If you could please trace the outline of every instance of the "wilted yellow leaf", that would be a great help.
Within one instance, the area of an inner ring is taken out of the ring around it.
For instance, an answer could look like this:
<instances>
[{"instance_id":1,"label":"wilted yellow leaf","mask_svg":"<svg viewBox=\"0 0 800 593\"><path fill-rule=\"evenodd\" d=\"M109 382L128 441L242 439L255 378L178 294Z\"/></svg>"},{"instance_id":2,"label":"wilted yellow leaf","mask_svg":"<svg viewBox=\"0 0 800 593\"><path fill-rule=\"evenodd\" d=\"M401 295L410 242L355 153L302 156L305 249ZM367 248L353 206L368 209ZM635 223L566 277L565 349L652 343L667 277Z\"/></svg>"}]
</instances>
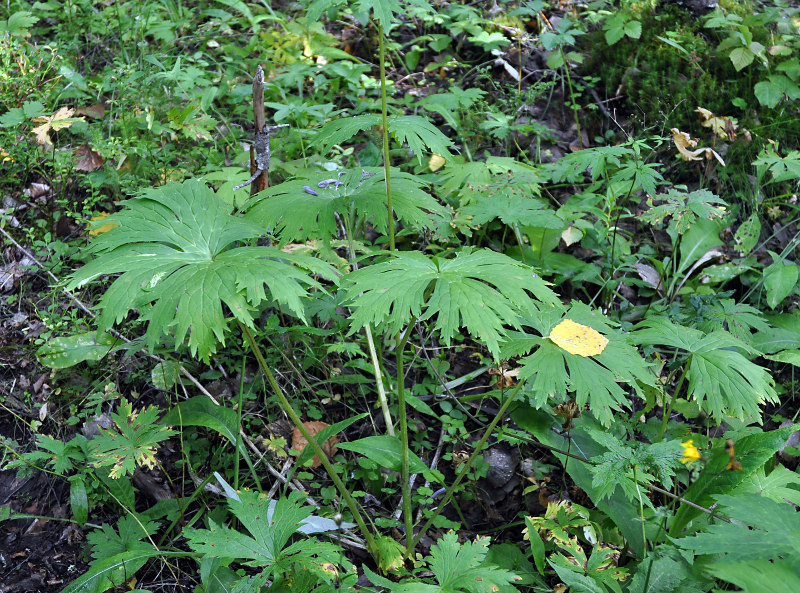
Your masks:
<instances>
[{"instance_id":1,"label":"wilted yellow leaf","mask_svg":"<svg viewBox=\"0 0 800 593\"><path fill-rule=\"evenodd\" d=\"M33 123L41 124L31 130L36 135L37 143L44 145L52 145L52 140L50 139L49 132L67 128L77 121L85 121L85 117L79 117L73 118L74 110L67 107L62 107L53 116L42 116L33 118Z\"/></svg>"},{"instance_id":2,"label":"wilted yellow leaf","mask_svg":"<svg viewBox=\"0 0 800 593\"><path fill-rule=\"evenodd\" d=\"M441 168L446 163L446 159L440 155L434 154L430 157L429 164L429 169L434 172Z\"/></svg>"},{"instance_id":3,"label":"wilted yellow leaf","mask_svg":"<svg viewBox=\"0 0 800 593\"><path fill-rule=\"evenodd\" d=\"M710 148L700 148L693 150L688 149L693 148L697 145L697 141L689 137L688 133L682 132L676 128L672 128L673 141L682 157L685 161L696 161L700 160L704 157L708 160L715 158L724 166L725 164L720 155Z\"/></svg>"},{"instance_id":4,"label":"wilted yellow leaf","mask_svg":"<svg viewBox=\"0 0 800 593\"><path fill-rule=\"evenodd\" d=\"M701 107L696 109L702 120L701 125L711 129L718 137L733 141L736 137L737 123L735 119L722 116L717 116L708 110Z\"/></svg>"},{"instance_id":5,"label":"wilted yellow leaf","mask_svg":"<svg viewBox=\"0 0 800 593\"><path fill-rule=\"evenodd\" d=\"M566 319L553 328L548 338L557 346L570 353L585 357L593 356L602 353L608 343L608 339L592 328L588 326L582 325L568 319Z\"/></svg>"}]
</instances>

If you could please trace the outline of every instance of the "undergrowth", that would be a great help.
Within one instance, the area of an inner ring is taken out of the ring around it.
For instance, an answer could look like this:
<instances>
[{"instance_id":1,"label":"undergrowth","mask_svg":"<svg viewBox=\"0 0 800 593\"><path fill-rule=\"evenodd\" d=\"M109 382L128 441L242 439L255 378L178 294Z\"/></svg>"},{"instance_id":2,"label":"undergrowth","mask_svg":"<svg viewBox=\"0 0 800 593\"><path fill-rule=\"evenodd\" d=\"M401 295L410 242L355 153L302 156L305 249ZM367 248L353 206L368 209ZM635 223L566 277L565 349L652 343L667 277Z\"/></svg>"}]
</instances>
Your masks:
<instances>
[{"instance_id":1,"label":"undergrowth","mask_svg":"<svg viewBox=\"0 0 800 593\"><path fill-rule=\"evenodd\" d=\"M3 407L18 432L3 438L3 469L24 476L43 472L68 483L71 520L86 532L88 569L64 588L69 593L126 589L220 591L378 589L402 592L552 590L641 593L800 590L796 368L800 363L798 301L798 60L797 9L785 4L724 4L704 16L650 2L506 2L490 7L381 0L274 3L232 0L95 3L76 0L67 3L10 1L0 28L0 147L5 257L41 265L43 282L27 284L10 260L2 270L3 313L37 317L42 327L29 339L27 357L50 369L45 392L15 387L20 365L3 372ZM270 137L266 190L249 190L253 75L262 67ZM155 503L144 496L142 482L157 480L168 493ZM34 518L13 503L0 509L8 523Z\"/></svg>"}]
</instances>

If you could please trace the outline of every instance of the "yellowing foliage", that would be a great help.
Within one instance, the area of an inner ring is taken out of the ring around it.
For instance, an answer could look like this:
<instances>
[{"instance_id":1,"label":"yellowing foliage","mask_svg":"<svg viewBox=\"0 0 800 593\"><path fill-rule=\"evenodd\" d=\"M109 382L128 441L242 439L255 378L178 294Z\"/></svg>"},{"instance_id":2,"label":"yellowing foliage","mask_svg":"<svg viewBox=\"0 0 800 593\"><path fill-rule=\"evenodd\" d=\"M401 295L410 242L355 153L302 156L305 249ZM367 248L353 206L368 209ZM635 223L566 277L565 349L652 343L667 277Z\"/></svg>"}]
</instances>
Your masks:
<instances>
[{"instance_id":1,"label":"yellowing foliage","mask_svg":"<svg viewBox=\"0 0 800 593\"><path fill-rule=\"evenodd\" d=\"M569 319L566 319L553 328L548 338L557 346L570 353L585 357L593 356L602 353L608 343L608 339L591 327L579 324Z\"/></svg>"}]
</instances>

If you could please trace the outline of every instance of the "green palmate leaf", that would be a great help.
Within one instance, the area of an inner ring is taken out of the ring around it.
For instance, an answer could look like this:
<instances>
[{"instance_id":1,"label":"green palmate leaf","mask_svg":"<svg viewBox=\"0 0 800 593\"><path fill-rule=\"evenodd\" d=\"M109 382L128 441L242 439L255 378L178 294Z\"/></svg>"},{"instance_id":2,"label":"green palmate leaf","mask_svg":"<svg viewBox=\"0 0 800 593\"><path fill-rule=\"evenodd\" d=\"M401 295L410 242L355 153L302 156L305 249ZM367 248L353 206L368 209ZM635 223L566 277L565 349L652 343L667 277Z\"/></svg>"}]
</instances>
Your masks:
<instances>
[{"instance_id":1,"label":"green palmate leaf","mask_svg":"<svg viewBox=\"0 0 800 593\"><path fill-rule=\"evenodd\" d=\"M779 591L791 592L800 591L800 578L796 564L783 560L771 561L763 560L744 560L735 564L728 564L716 563L708 565L708 571L711 575L731 583L740 588L743 593L775 593Z\"/></svg>"},{"instance_id":2,"label":"green palmate leaf","mask_svg":"<svg viewBox=\"0 0 800 593\"><path fill-rule=\"evenodd\" d=\"M753 355L760 354L757 350L723 330L716 330L706 334L698 330L676 325L662 318L653 318L640 323L633 335L635 340L642 345L663 345L682 349L690 355L688 375L688 395L697 402L700 408L720 420L726 415L744 419L760 420L760 406L767 402L777 402L778 398L773 386L774 381L765 369L749 361L741 352Z\"/></svg>"},{"instance_id":3,"label":"green palmate leaf","mask_svg":"<svg viewBox=\"0 0 800 593\"><path fill-rule=\"evenodd\" d=\"M252 308L267 299L266 286L272 298L285 305L300 318L304 318L302 299L308 287L320 286L300 266L329 277L333 276L332 268L309 257L284 253L272 247L230 247L236 242L259 237L263 234L255 225L231 215L229 207L202 182L191 180L146 190L139 196L126 202L124 210L101 222L119 225L95 239L92 249L99 256L73 274L67 288L73 290L104 275L121 273L101 299L98 326L101 331L123 320L132 309L139 309L149 322L146 335L148 345L152 347L166 334L173 334L176 347L188 337L188 345L193 353L207 359L224 340L227 326L222 304L242 323L253 327Z\"/></svg>"},{"instance_id":4,"label":"green palmate leaf","mask_svg":"<svg viewBox=\"0 0 800 593\"><path fill-rule=\"evenodd\" d=\"M395 140L401 144L407 143L412 152L417 156L418 162L422 163L422 158L426 148L432 153L446 158L452 156L448 149L453 145L452 141L428 120L420 116L406 115L389 119L389 131Z\"/></svg>"},{"instance_id":5,"label":"green palmate leaf","mask_svg":"<svg viewBox=\"0 0 800 593\"><path fill-rule=\"evenodd\" d=\"M396 141L401 144L407 143L421 164L423 155L427 151L448 158L452 156L448 149L453 145L452 141L427 119L420 116L408 115L389 118L389 132ZM362 131L371 129L380 124L381 120L379 115L371 114L365 114L357 116L338 119L328 123L319 131L315 139L319 144L321 152L325 152L335 145L343 143Z\"/></svg>"},{"instance_id":6,"label":"green palmate leaf","mask_svg":"<svg viewBox=\"0 0 800 593\"><path fill-rule=\"evenodd\" d=\"M386 588L393 593L495 593L520 579L513 573L488 562L486 558L489 548L489 538L479 538L473 542L459 543L457 534L451 531L440 538L431 549L430 556L424 558L433 574L432 585L418 579L401 583L395 583L372 572L365 568L365 572L373 584Z\"/></svg>"},{"instance_id":7,"label":"green palmate leaf","mask_svg":"<svg viewBox=\"0 0 800 593\"><path fill-rule=\"evenodd\" d=\"M706 526L702 533L676 541L680 547L691 550L696 554L725 554L716 565L756 560L784 561L794 568L796 574L800 573L800 515L793 505L785 503L779 503L757 495L734 496L721 495L714 498L725 509L716 511L734 520L730 523L720 522Z\"/></svg>"},{"instance_id":8,"label":"green palmate leaf","mask_svg":"<svg viewBox=\"0 0 800 593\"><path fill-rule=\"evenodd\" d=\"M504 325L519 328L520 314L546 304L555 305L560 301L532 269L505 256L487 249L479 250L464 247L451 259L430 258L418 252L405 252L394 254L386 261L366 267L343 278L343 286L352 310L352 332L368 324L384 325L389 332L398 333L414 316L422 321L430 319L448 345L460 327L464 326L472 336L484 342L494 357L499 356L499 341L505 332ZM533 301L529 292L540 302Z\"/></svg>"},{"instance_id":9,"label":"green palmate leaf","mask_svg":"<svg viewBox=\"0 0 800 593\"><path fill-rule=\"evenodd\" d=\"M83 435L78 435L70 441L56 439L47 435L40 434L35 438L40 451L34 451L27 454L26 458L35 463L47 463L57 473L63 475L72 471L76 465L83 465L86 458L84 446L87 441Z\"/></svg>"},{"instance_id":10,"label":"green palmate leaf","mask_svg":"<svg viewBox=\"0 0 800 593\"><path fill-rule=\"evenodd\" d=\"M428 564L443 591L453 591L464 590L473 593L493 593L498 587L512 583L515 579L515 575L509 571L501 569L485 561L489 546L489 538L478 538L475 542L458 543L458 536L452 531L444 535L432 549Z\"/></svg>"},{"instance_id":11,"label":"green palmate leaf","mask_svg":"<svg viewBox=\"0 0 800 593\"><path fill-rule=\"evenodd\" d=\"M613 410L621 410L629 405L629 394L620 384L625 384L639 395L643 395L641 385L654 385L655 378L627 335L612 328L606 318L582 304L576 303L565 314L563 308L550 308L531 313L523 318L522 324L535 329L542 337L526 334L510 333L508 342L503 347L502 356L523 355L535 348L534 353L521 359L520 379L529 379L526 385L526 393L533 406L541 407L555 394L574 392L577 405L582 408L586 403L602 424L609 425L613 419ZM552 341L544 338L565 318L590 327L607 337L609 341L604 350L598 355L586 357L570 353L555 345Z\"/></svg>"},{"instance_id":12,"label":"green palmate leaf","mask_svg":"<svg viewBox=\"0 0 800 593\"><path fill-rule=\"evenodd\" d=\"M183 534L192 550L208 556L246 561L249 566L268 567L275 570L288 567L288 562L299 562L336 561L340 551L338 547L310 538L289 544L290 538L300 530L313 511L313 507L301 506L306 494L298 491L292 492L289 497L273 501L262 495L244 490L238 493L239 500L228 498L229 508L249 534L239 532L210 520L211 530L185 528Z\"/></svg>"},{"instance_id":13,"label":"green palmate leaf","mask_svg":"<svg viewBox=\"0 0 800 593\"><path fill-rule=\"evenodd\" d=\"M779 503L788 502L800 507L800 475L782 466L778 466L767 475L763 467L759 469L733 491L734 495L747 494L757 494Z\"/></svg>"},{"instance_id":14,"label":"green palmate leaf","mask_svg":"<svg viewBox=\"0 0 800 593\"><path fill-rule=\"evenodd\" d=\"M622 167L624 162L635 157L634 149L624 146L603 146L594 147L568 154L551 165L551 175L554 182L582 180L584 173L588 168L591 172L592 178L595 181Z\"/></svg>"},{"instance_id":15,"label":"green palmate leaf","mask_svg":"<svg viewBox=\"0 0 800 593\"><path fill-rule=\"evenodd\" d=\"M312 238L328 240L338 232L336 213L347 213L354 209L355 213L364 220L369 220L379 232L386 232L388 225L388 213L385 200L385 171L381 168L365 168L333 178L330 173L322 173L277 185L258 195L250 204L246 218L264 228L275 229L284 243ZM423 184L417 177L392 169L391 176L393 208L398 218L410 227L418 229L432 227L433 223L430 213L444 214L444 210L437 201L423 190Z\"/></svg>"},{"instance_id":16,"label":"green palmate leaf","mask_svg":"<svg viewBox=\"0 0 800 593\"><path fill-rule=\"evenodd\" d=\"M651 208L638 217L653 225L659 224L666 218L671 218L675 229L681 235L692 227L698 218L707 219L715 219L722 218L726 213L726 203L710 191L706 190L697 190L690 193L682 192L671 188L666 194L657 195L654 199L648 200ZM656 207L652 205L654 200L662 203Z\"/></svg>"},{"instance_id":17,"label":"green palmate leaf","mask_svg":"<svg viewBox=\"0 0 800 593\"><path fill-rule=\"evenodd\" d=\"M144 408L139 412L133 412L131 403L125 400L111 416L116 429L102 429L102 435L93 439L95 462L98 467L113 465L109 475L113 479L132 474L137 466L145 466L151 469L156 466L155 456L158 444L178 433L158 422L159 409L155 406Z\"/></svg>"},{"instance_id":18,"label":"green palmate leaf","mask_svg":"<svg viewBox=\"0 0 800 593\"><path fill-rule=\"evenodd\" d=\"M107 524L103 524L100 528L93 531L87 535L87 540L92 549L92 557L96 560L103 560L125 552L152 550L153 546L146 538L156 533L158 526L157 522L139 520L129 513L119 519L115 528Z\"/></svg>"},{"instance_id":19,"label":"green palmate leaf","mask_svg":"<svg viewBox=\"0 0 800 593\"><path fill-rule=\"evenodd\" d=\"M773 431L753 434L742 438L735 443L736 458L742 466L741 470L727 469L730 461L728 452L721 446L710 457L700 475L682 495L685 499L707 508L713 504L715 497L731 493L761 469L764 465L783 445L796 426L790 426ZM703 514L701 510L683 503L678 511L670 529L670 535L677 537L690 522Z\"/></svg>"},{"instance_id":20,"label":"green palmate leaf","mask_svg":"<svg viewBox=\"0 0 800 593\"><path fill-rule=\"evenodd\" d=\"M479 196L476 202L462 209L463 214L471 216L473 224L480 225L492 220L499 218L503 223L513 227L528 226L562 230L566 225L565 221L547 208L547 204L540 200L511 195Z\"/></svg>"},{"instance_id":21,"label":"green palmate leaf","mask_svg":"<svg viewBox=\"0 0 800 593\"><path fill-rule=\"evenodd\" d=\"M650 483L661 483L669 490L672 486L672 478L680 466L681 448L678 441L665 441L649 444L633 441L626 445L620 437L605 431L600 431L587 428L586 432L599 444L606 448L607 452L593 458L594 464L589 470L595 475L592 484L597 496L607 497L612 495L618 484L628 500L637 501ZM652 502L645 496L644 503L652 507Z\"/></svg>"},{"instance_id":22,"label":"green palmate leaf","mask_svg":"<svg viewBox=\"0 0 800 593\"><path fill-rule=\"evenodd\" d=\"M460 204L466 206L476 201L483 196L490 198L499 197L515 197L532 198L539 197L541 193L541 184L544 178L540 170L507 157L490 157L484 162L448 163L437 180L441 185L441 194L446 197L458 191Z\"/></svg>"},{"instance_id":23,"label":"green palmate leaf","mask_svg":"<svg viewBox=\"0 0 800 593\"><path fill-rule=\"evenodd\" d=\"M711 303L705 315L705 320L698 324L697 328L707 333L717 330L726 329L736 338L753 345L763 351L761 347L753 343L753 337L752 330L765 331L770 330L770 325L764 318L759 310L747 304L737 303L732 299L719 299Z\"/></svg>"},{"instance_id":24,"label":"green palmate leaf","mask_svg":"<svg viewBox=\"0 0 800 593\"><path fill-rule=\"evenodd\" d=\"M381 120L379 115L375 114L364 114L356 116L336 119L328 123L321 128L314 139L315 143L319 148L320 152L324 153L328 151L332 146L341 144L364 130L368 130L378 125Z\"/></svg>"},{"instance_id":25,"label":"green palmate leaf","mask_svg":"<svg viewBox=\"0 0 800 593\"><path fill-rule=\"evenodd\" d=\"M771 181L775 183L800 178L800 151L794 150L788 153L785 157L781 157L773 150L768 150L761 154L762 155L752 164L759 168L764 167L771 172Z\"/></svg>"},{"instance_id":26,"label":"green palmate leaf","mask_svg":"<svg viewBox=\"0 0 800 593\"><path fill-rule=\"evenodd\" d=\"M394 20L394 14L403 11L402 6L398 0L358 0L355 7L355 11L362 13L372 12L375 18L386 31L392 26Z\"/></svg>"}]
</instances>

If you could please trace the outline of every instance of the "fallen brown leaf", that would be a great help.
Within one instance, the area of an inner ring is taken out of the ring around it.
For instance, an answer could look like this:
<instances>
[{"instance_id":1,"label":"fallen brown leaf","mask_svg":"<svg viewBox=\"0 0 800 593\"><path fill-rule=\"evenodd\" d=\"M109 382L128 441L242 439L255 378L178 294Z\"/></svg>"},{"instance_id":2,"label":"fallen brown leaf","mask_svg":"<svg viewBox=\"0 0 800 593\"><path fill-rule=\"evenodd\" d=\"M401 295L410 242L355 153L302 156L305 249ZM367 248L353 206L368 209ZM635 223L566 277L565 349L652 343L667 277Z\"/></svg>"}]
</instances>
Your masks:
<instances>
[{"instance_id":1,"label":"fallen brown leaf","mask_svg":"<svg viewBox=\"0 0 800 593\"><path fill-rule=\"evenodd\" d=\"M100 119L104 117L105 113L105 109L103 105L99 104L95 104L87 107L81 107L76 110L75 115L82 116L86 116L93 119Z\"/></svg>"},{"instance_id":2,"label":"fallen brown leaf","mask_svg":"<svg viewBox=\"0 0 800 593\"><path fill-rule=\"evenodd\" d=\"M88 144L83 144L76 149L75 154L77 158L74 168L77 171L84 171L88 172L93 171L102 167L105 161L100 154L92 150Z\"/></svg>"},{"instance_id":3,"label":"fallen brown leaf","mask_svg":"<svg viewBox=\"0 0 800 593\"><path fill-rule=\"evenodd\" d=\"M299 429L295 426L292 436L292 450L302 452L309 443L303 436ZM340 441L336 436L332 436L321 445L323 452L329 457L333 456L338 450L336 446ZM314 436L330 425L323 422L315 421L309 421L303 423L306 428L312 436ZM315 468L321 465L321 461L316 454L313 458L311 467Z\"/></svg>"}]
</instances>

